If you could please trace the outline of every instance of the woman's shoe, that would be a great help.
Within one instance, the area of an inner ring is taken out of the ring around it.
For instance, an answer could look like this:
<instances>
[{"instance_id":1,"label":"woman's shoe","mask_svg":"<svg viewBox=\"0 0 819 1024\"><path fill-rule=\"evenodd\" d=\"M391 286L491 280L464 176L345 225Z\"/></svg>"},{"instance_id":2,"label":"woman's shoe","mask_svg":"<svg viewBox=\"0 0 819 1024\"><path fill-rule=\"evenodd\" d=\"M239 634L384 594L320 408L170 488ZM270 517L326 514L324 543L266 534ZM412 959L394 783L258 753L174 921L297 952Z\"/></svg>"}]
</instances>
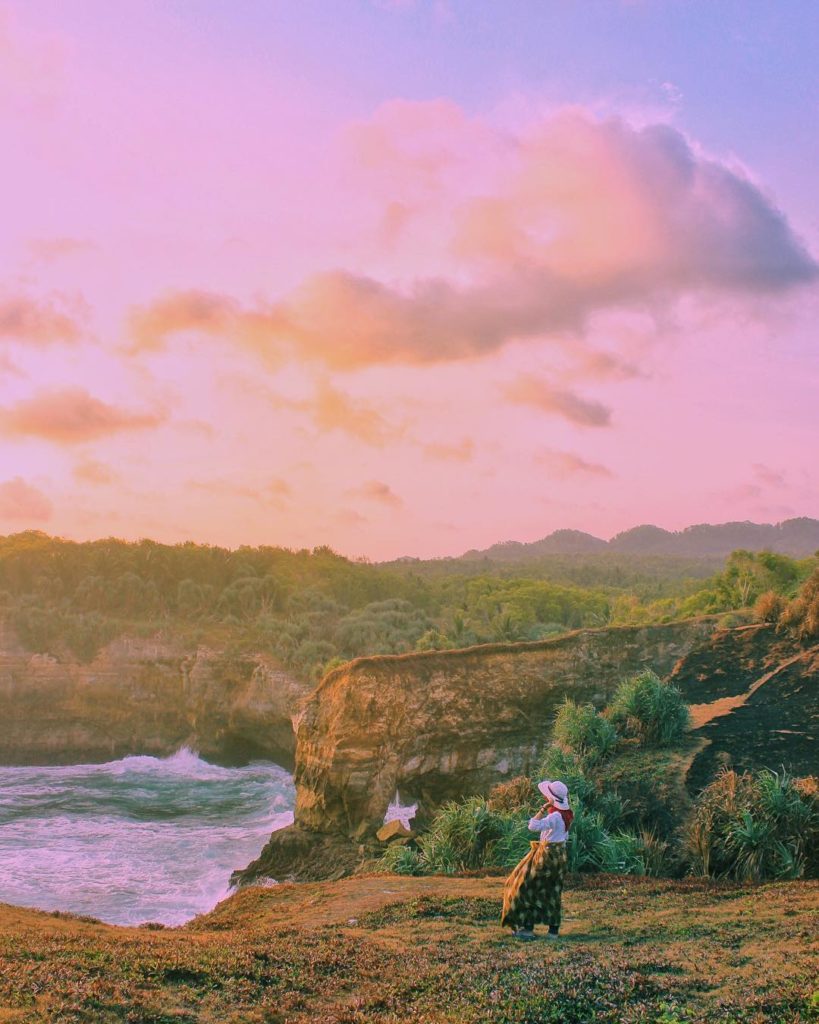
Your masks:
<instances>
[{"instance_id":1,"label":"woman's shoe","mask_svg":"<svg viewBox=\"0 0 819 1024\"><path fill-rule=\"evenodd\" d=\"M534 932L530 929L520 928L513 932L513 938L523 941L532 941L536 939Z\"/></svg>"}]
</instances>

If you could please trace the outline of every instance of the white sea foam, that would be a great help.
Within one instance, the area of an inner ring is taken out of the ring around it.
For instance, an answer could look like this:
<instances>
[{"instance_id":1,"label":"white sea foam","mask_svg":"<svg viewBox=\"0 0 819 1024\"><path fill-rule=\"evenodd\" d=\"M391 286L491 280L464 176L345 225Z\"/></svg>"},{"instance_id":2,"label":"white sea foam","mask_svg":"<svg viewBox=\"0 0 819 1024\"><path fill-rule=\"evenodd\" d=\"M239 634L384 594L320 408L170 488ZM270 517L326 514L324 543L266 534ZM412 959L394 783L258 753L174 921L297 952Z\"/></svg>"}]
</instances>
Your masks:
<instances>
[{"instance_id":1,"label":"white sea foam","mask_svg":"<svg viewBox=\"0 0 819 1024\"><path fill-rule=\"evenodd\" d=\"M408 805L402 804L400 792L397 789L393 800L389 805L385 814L384 822L389 822L394 820L398 820L408 828L411 828L411 822L417 813L418 805L415 803Z\"/></svg>"},{"instance_id":2,"label":"white sea foam","mask_svg":"<svg viewBox=\"0 0 819 1024\"><path fill-rule=\"evenodd\" d=\"M87 914L115 923L134 924L149 920L175 925L213 907L226 894L230 872L257 856L271 831L291 823L294 792L290 774L274 764L259 762L234 769L209 764L186 748L167 758L135 756L104 764L51 767L0 767L0 901Z\"/></svg>"}]
</instances>

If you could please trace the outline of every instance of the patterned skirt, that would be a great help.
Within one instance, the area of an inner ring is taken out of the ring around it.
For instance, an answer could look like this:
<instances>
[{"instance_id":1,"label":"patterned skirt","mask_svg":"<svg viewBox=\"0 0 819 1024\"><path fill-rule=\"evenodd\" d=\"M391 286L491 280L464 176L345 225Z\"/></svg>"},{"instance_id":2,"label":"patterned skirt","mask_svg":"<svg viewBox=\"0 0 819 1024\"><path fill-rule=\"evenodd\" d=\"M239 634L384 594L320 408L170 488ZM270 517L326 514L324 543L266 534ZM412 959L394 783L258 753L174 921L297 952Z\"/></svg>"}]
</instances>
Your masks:
<instances>
[{"instance_id":1,"label":"patterned skirt","mask_svg":"<svg viewBox=\"0 0 819 1024\"><path fill-rule=\"evenodd\" d=\"M513 870L504 885L503 906L500 925L515 928L530 928L539 923L559 927L561 920L561 900L563 884L567 863L566 843L546 843L531 841L530 850Z\"/></svg>"}]
</instances>

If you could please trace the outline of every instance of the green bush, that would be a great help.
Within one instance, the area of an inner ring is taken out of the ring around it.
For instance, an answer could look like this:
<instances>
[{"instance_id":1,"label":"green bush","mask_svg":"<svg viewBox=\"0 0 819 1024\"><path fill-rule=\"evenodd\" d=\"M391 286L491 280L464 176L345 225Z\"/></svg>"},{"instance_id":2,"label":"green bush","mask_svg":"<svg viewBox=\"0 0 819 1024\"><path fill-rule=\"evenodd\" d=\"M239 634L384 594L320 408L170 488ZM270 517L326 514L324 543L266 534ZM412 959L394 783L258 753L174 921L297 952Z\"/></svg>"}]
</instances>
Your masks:
<instances>
[{"instance_id":1,"label":"green bush","mask_svg":"<svg viewBox=\"0 0 819 1024\"><path fill-rule=\"evenodd\" d=\"M390 845L376 864L377 870L403 875L418 875L423 873L423 867L420 855L417 850L409 846L400 844Z\"/></svg>"},{"instance_id":2,"label":"green bush","mask_svg":"<svg viewBox=\"0 0 819 1024\"><path fill-rule=\"evenodd\" d=\"M553 735L556 742L578 755L584 765L590 766L608 757L617 745L618 739L616 730L612 722L598 712L591 704L579 705L567 697L559 708L555 718Z\"/></svg>"},{"instance_id":3,"label":"green bush","mask_svg":"<svg viewBox=\"0 0 819 1024\"><path fill-rule=\"evenodd\" d=\"M436 873L450 874L459 871L480 868L492 862L492 849L506 830L505 816L492 811L486 800L480 797L473 797L460 802L453 801L444 805L434 817L427 832L419 838L419 846L424 863L429 870Z\"/></svg>"},{"instance_id":4,"label":"green bush","mask_svg":"<svg viewBox=\"0 0 819 1024\"><path fill-rule=\"evenodd\" d=\"M673 685L662 681L654 672L647 670L621 683L607 711L609 719L624 735L636 737L642 745L649 747L666 747L680 742L689 726L690 718L687 705L680 690Z\"/></svg>"},{"instance_id":5,"label":"green bush","mask_svg":"<svg viewBox=\"0 0 819 1024\"><path fill-rule=\"evenodd\" d=\"M684 842L690 869L695 874L749 881L769 879L787 879L819 875L819 798L815 790L787 774L764 770L753 773L724 770L702 791L684 828Z\"/></svg>"}]
</instances>

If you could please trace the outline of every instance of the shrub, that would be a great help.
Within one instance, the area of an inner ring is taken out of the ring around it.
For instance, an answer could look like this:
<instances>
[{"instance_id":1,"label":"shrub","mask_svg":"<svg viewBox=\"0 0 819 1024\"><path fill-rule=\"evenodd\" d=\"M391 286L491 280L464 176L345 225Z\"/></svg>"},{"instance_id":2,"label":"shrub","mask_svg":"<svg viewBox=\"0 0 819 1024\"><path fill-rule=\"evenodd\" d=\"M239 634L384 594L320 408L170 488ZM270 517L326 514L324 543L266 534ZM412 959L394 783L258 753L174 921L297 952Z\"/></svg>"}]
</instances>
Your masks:
<instances>
[{"instance_id":1,"label":"shrub","mask_svg":"<svg viewBox=\"0 0 819 1024\"><path fill-rule=\"evenodd\" d=\"M488 797L488 805L492 811L504 813L512 813L523 810L534 809L534 805L537 799L537 791L531 779L526 776L518 776L506 782L496 784L491 790Z\"/></svg>"},{"instance_id":2,"label":"shrub","mask_svg":"<svg viewBox=\"0 0 819 1024\"><path fill-rule=\"evenodd\" d=\"M491 857L492 847L504 834L507 827L502 815L492 811L485 799L473 796L461 802L452 801L444 805L434 817L427 832L419 840L419 848L426 868L437 873L449 874L459 871L480 868L492 862Z\"/></svg>"},{"instance_id":3,"label":"shrub","mask_svg":"<svg viewBox=\"0 0 819 1024\"><path fill-rule=\"evenodd\" d=\"M587 776L585 767L579 755L556 744L551 744L545 751L539 769L539 779L561 780L568 786L570 803L574 810L577 802L587 803L597 795L597 788L594 782Z\"/></svg>"},{"instance_id":4,"label":"shrub","mask_svg":"<svg viewBox=\"0 0 819 1024\"><path fill-rule=\"evenodd\" d=\"M725 769L701 793L684 830L684 841L691 872L697 874L732 878L742 881L795 878L819 874L819 798L811 788L787 774L763 770L753 773L740 773Z\"/></svg>"},{"instance_id":5,"label":"shrub","mask_svg":"<svg viewBox=\"0 0 819 1024\"><path fill-rule=\"evenodd\" d=\"M389 846L377 863L376 866L378 870L404 875L418 875L422 873L423 869L421 858L417 850L409 846L400 844L394 844Z\"/></svg>"},{"instance_id":6,"label":"shrub","mask_svg":"<svg viewBox=\"0 0 819 1024\"><path fill-rule=\"evenodd\" d=\"M489 851L490 857L486 865L501 867L510 869L516 865L529 850L529 843L538 837L528 830L529 813L523 816L511 814L503 815L500 822L501 833Z\"/></svg>"},{"instance_id":7,"label":"shrub","mask_svg":"<svg viewBox=\"0 0 819 1024\"><path fill-rule=\"evenodd\" d=\"M617 732L611 721L601 715L591 704L579 705L567 697L557 711L554 727L554 739L560 744L577 754L585 765L590 766L606 758L614 749L618 740Z\"/></svg>"},{"instance_id":8,"label":"shrub","mask_svg":"<svg viewBox=\"0 0 819 1024\"><path fill-rule=\"evenodd\" d=\"M637 737L645 747L665 747L680 742L689 725L689 712L681 691L674 685L662 681L653 671L645 671L620 684L607 711L610 721L626 735Z\"/></svg>"},{"instance_id":9,"label":"shrub","mask_svg":"<svg viewBox=\"0 0 819 1024\"><path fill-rule=\"evenodd\" d=\"M782 612L780 620L782 626L790 630L802 640L810 641L819 639L819 569L816 569L803 585L798 596L788 603Z\"/></svg>"},{"instance_id":10,"label":"shrub","mask_svg":"<svg viewBox=\"0 0 819 1024\"><path fill-rule=\"evenodd\" d=\"M606 872L652 876L662 876L670 873L671 864L668 856L669 844L660 838L652 830L642 830L636 833L617 827L617 820L615 816L608 820L605 812L600 810L590 810L579 804L569 836L567 849L569 870L575 872Z\"/></svg>"},{"instance_id":11,"label":"shrub","mask_svg":"<svg viewBox=\"0 0 819 1024\"><path fill-rule=\"evenodd\" d=\"M779 594L772 590L768 590L759 596L754 605L754 616L758 621L772 623L777 623L786 605L785 599Z\"/></svg>"}]
</instances>

